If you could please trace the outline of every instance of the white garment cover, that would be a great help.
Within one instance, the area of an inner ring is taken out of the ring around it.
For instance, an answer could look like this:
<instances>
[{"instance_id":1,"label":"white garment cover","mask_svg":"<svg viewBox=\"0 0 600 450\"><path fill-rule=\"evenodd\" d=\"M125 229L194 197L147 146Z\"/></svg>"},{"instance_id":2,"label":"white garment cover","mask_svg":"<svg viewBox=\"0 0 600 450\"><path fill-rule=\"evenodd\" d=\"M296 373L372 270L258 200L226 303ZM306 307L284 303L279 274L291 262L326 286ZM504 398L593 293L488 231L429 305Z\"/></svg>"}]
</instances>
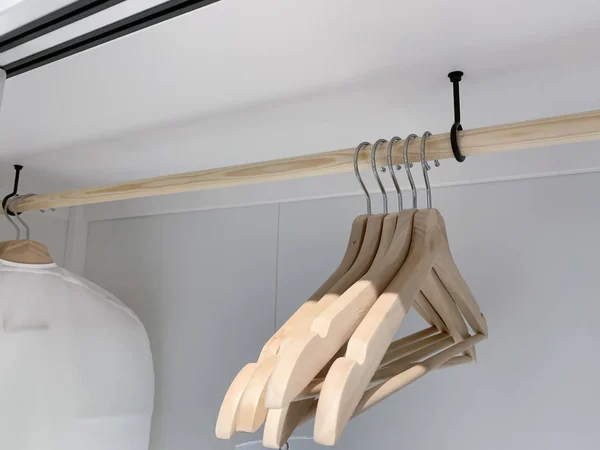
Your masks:
<instances>
[{"instance_id":1,"label":"white garment cover","mask_svg":"<svg viewBox=\"0 0 600 450\"><path fill-rule=\"evenodd\" d=\"M133 312L117 299L97 286L54 265L25 265L0 260L0 450L148 450L154 398L154 374L149 342L143 325Z\"/></svg>"}]
</instances>

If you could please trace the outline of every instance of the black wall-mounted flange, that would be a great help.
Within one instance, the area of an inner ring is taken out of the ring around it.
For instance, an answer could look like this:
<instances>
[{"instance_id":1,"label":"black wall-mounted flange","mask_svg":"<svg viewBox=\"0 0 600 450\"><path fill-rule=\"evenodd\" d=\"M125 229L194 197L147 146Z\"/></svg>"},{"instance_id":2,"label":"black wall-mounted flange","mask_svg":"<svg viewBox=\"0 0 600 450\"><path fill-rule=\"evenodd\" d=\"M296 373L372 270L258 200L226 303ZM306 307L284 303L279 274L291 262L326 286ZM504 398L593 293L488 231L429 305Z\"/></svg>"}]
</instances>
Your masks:
<instances>
[{"instance_id":1,"label":"black wall-mounted flange","mask_svg":"<svg viewBox=\"0 0 600 450\"><path fill-rule=\"evenodd\" d=\"M464 74L462 71L453 71L448 74L448 76L453 85L454 115L454 122L451 128L450 135L451 147L455 158L458 162L462 162L467 158L462 155L459 148L457 135L459 130L460 131L464 130L461 124L460 95L459 84Z\"/></svg>"},{"instance_id":2,"label":"black wall-mounted flange","mask_svg":"<svg viewBox=\"0 0 600 450\"><path fill-rule=\"evenodd\" d=\"M12 192L3 198L2 202L2 206L3 210L7 212L9 215L13 216L16 214L10 210L10 208L7 208L6 205L9 199L17 195L19 185L20 173L23 168L23 165L14 165L15 173L13 188Z\"/></svg>"}]
</instances>

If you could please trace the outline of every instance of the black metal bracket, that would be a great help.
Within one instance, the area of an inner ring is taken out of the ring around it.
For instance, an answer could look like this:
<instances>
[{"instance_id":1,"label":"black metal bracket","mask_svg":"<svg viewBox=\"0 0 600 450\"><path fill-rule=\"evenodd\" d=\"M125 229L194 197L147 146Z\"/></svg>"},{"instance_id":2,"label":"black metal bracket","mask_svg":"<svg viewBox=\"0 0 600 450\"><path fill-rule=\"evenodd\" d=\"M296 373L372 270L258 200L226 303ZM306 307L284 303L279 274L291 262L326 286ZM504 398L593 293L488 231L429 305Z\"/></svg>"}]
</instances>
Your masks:
<instances>
[{"instance_id":1,"label":"black metal bracket","mask_svg":"<svg viewBox=\"0 0 600 450\"><path fill-rule=\"evenodd\" d=\"M6 205L9 199L17 195L19 184L20 175L20 171L23 169L23 165L14 165L15 173L13 191L2 199L2 207L10 216L15 216L14 212L10 211L10 208L7 208ZM19 214L21 213L16 213Z\"/></svg>"},{"instance_id":2,"label":"black metal bracket","mask_svg":"<svg viewBox=\"0 0 600 450\"><path fill-rule=\"evenodd\" d=\"M454 122L451 128L450 135L451 147L456 160L462 162L467 158L461 154L458 143L457 132L463 130L461 123L460 98L459 84L464 74L462 71L453 71L448 74L448 76L453 85L454 115Z\"/></svg>"}]
</instances>

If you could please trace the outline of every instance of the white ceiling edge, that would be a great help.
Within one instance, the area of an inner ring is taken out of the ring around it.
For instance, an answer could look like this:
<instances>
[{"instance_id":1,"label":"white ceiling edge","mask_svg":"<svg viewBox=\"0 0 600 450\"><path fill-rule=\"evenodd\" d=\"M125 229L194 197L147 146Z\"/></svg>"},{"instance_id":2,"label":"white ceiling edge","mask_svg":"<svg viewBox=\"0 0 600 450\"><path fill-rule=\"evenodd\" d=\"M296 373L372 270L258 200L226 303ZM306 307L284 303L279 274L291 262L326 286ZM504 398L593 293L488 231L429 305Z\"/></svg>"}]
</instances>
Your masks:
<instances>
[{"instance_id":1,"label":"white ceiling edge","mask_svg":"<svg viewBox=\"0 0 600 450\"><path fill-rule=\"evenodd\" d=\"M0 14L5 14L8 10L12 8L19 3L23 2L25 0L4 0L0 5Z\"/></svg>"},{"instance_id":2,"label":"white ceiling edge","mask_svg":"<svg viewBox=\"0 0 600 450\"><path fill-rule=\"evenodd\" d=\"M80 36L92 31L111 24L130 16L149 9L165 2L165 0L128 0L84 18L51 32L1 53L0 54L0 65L4 66L13 62Z\"/></svg>"},{"instance_id":3,"label":"white ceiling edge","mask_svg":"<svg viewBox=\"0 0 600 450\"><path fill-rule=\"evenodd\" d=\"M522 112L530 116L547 115L546 105L555 110L580 110L597 84L585 71L594 64L600 41L600 3L587 0L506 0L500 4L470 0L456 0L452 2L377 0L373 2L302 0L224 0L8 80L0 123L0 154L7 157L44 152L93 139L107 139L117 133L158 126L183 120L216 123L220 117L241 118L245 113L232 114L233 108L255 111L263 118L265 109L282 110L283 116L274 120L275 126L290 120L293 109L298 130L315 122L306 116L320 116L319 126L334 121L355 125L357 113L375 113L380 106L399 121L418 129L443 124L451 107L447 72L460 68L467 73L465 94L482 96L466 105L465 122L474 127L479 119L508 120ZM552 86L555 70L571 72L568 85ZM207 164L228 165L230 154L208 159ZM186 156L186 162L197 168L199 162ZM229 121L230 130L245 125ZM367 136L375 127L362 127ZM507 80L515 80L514 85L501 86ZM532 107L526 102L538 102L540 107ZM423 120L409 121L412 114ZM571 97L562 102L565 91ZM386 134L389 127L377 127ZM289 155L298 151L292 145ZM500 112L489 110L501 106Z\"/></svg>"},{"instance_id":4,"label":"white ceiling edge","mask_svg":"<svg viewBox=\"0 0 600 450\"><path fill-rule=\"evenodd\" d=\"M2 35L31 22L54 11L55 11L72 3L76 0L3 0L3 4L0 7L0 35Z\"/></svg>"}]
</instances>

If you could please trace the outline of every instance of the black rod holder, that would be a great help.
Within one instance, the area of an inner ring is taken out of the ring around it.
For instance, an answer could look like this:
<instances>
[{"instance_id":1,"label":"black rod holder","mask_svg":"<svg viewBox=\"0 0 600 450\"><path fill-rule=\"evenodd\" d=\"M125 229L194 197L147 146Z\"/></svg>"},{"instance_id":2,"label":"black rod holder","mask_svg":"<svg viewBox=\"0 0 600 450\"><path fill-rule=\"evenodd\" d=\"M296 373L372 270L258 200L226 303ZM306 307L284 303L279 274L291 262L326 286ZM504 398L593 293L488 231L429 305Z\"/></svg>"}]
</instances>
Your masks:
<instances>
[{"instance_id":1,"label":"black rod holder","mask_svg":"<svg viewBox=\"0 0 600 450\"><path fill-rule=\"evenodd\" d=\"M451 147L455 158L458 162L462 162L467 158L461 154L458 143L457 132L464 130L461 124L460 95L459 84L464 74L462 71L453 71L448 74L448 76L453 85L454 115L454 122L451 128L450 135Z\"/></svg>"},{"instance_id":2,"label":"black rod holder","mask_svg":"<svg viewBox=\"0 0 600 450\"><path fill-rule=\"evenodd\" d=\"M12 192L3 198L2 203L2 207L9 215L13 216L16 214L10 210L10 208L7 208L6 205L9 199L17 195L19 185L20 173L23 168L23 165L14 165L15 173L13 188Z\"/></svg>"}]
</instances>

